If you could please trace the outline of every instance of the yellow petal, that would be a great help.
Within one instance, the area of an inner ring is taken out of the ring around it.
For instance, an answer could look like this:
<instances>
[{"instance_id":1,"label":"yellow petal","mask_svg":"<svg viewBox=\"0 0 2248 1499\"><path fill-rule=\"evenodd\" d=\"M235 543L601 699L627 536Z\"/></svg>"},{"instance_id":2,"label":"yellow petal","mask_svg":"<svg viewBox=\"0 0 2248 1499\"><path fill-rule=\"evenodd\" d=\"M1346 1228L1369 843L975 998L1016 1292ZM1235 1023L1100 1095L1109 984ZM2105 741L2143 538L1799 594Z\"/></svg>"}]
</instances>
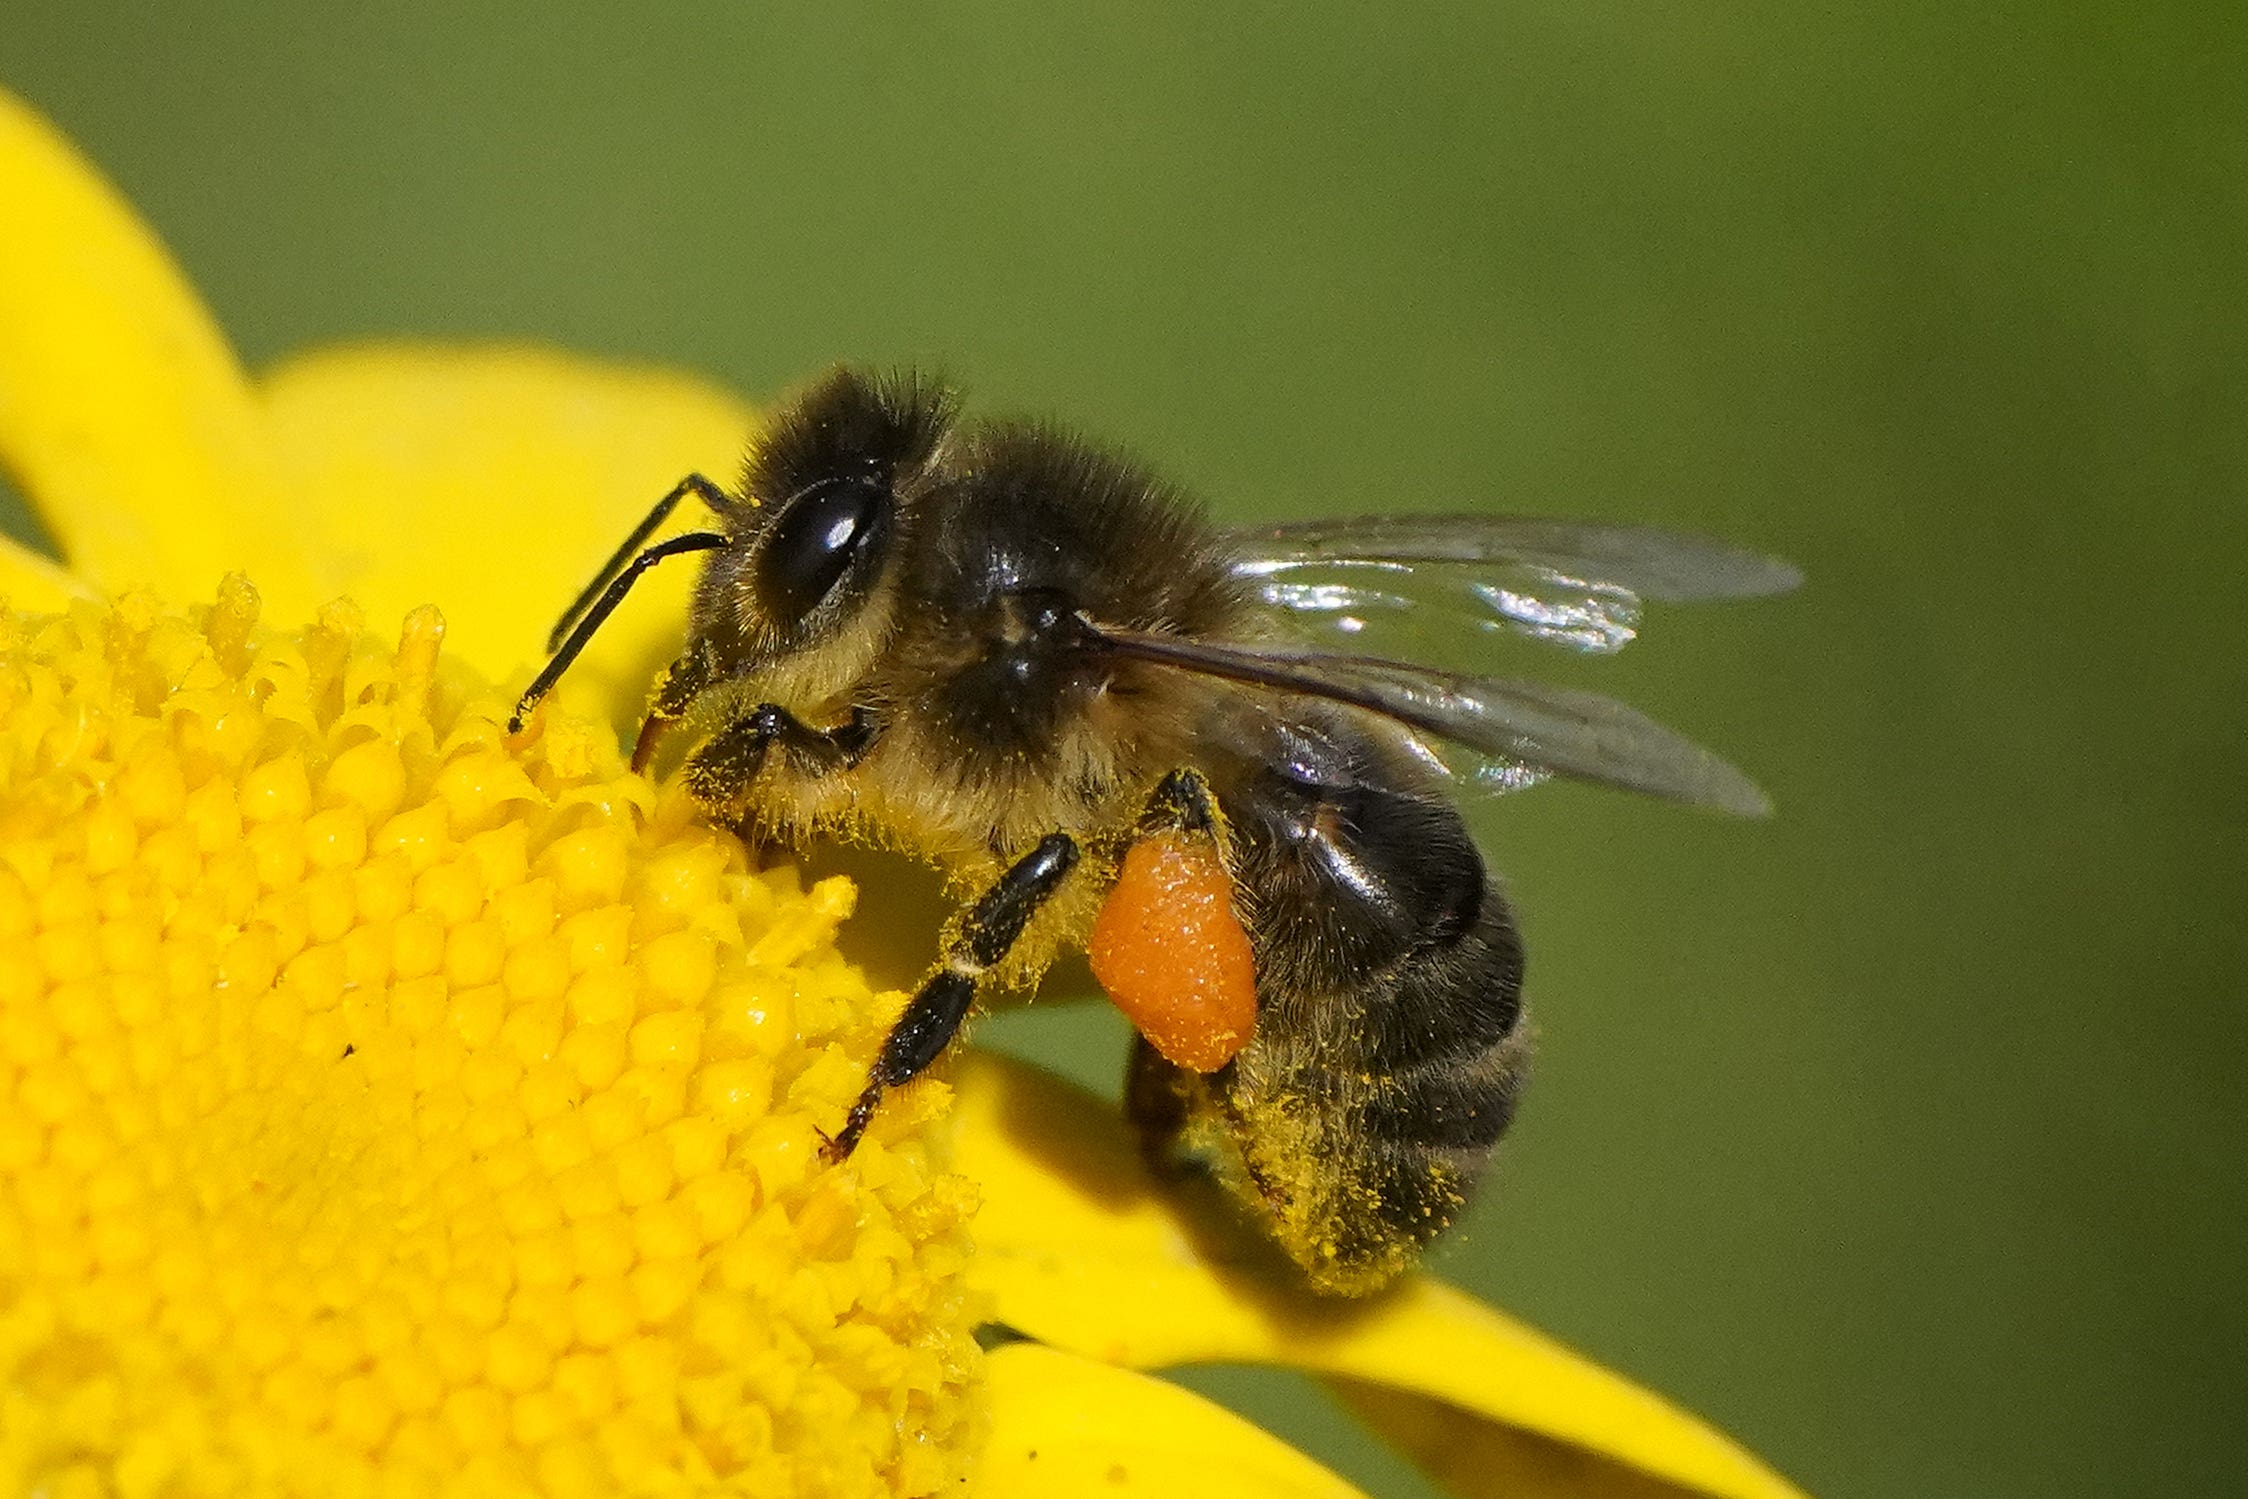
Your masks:
<instances>
[{"instance_id":1,"label":"yellow petal","mask_svg":"<svg viewBox=\"0 0 2248 1499\"><path fill-rule=\"evenodd\" d=\"M1205 1183L1159 1188L1144 1170L1116 1107L1023 1064L976 1054L958 1072L958 1167L985 1191L974 1270L1002 1322L1048 1344L1142 1370L1196 1362L1259 1362L1292 1366L1376 1388L1360 1405L1410 1451L1428 1440L1536 1453L1539 1443L1510 1441L1514 1431L1591 1456L1590 1472L1625 1470L1726 1499L1793 1499L1797 1491L1721 1434L1661 1399L1430 1277L1414 1276L1391 1294L1360 1303L1326 1301L1288 1289L1287 1271ZM1592 1488L1565 1485L1507 1492L1588 1493ZM1498 1493L1499 1487L1470 1482L1461 1493Z\"/></svg>"},{"instance_id":2,"label":"yellow petal","mask_svg":"<svg viewBox=\"0 0 2248 1499\"><path fill-rule=\"evenodd\" d=\"M37 114L11 95L0 94L0 359L0 460L48 527L73 571L109 591L149 584L179 596L204 597L226 571L250 565L267 577L291 576L304 566L294 534L258 523L272 512L273 485L261 418L231 348L160 243L108 183Z\"/></svg>"},{"instance_id":3,"label":"yellow petal","mask_svg":"<svg viewBox=\"0 0 2248 1499\"><path fill-rule=\"evenodd\" d=\"M543 658L547 629L653 504L691 470L730 483L752 430L754 414L743 401L705 382L669 370L609 364L533 349L373 345L323 351L282 365L263 381L273 448L319 560L304 607L344 592L378 619L430 598L447 599L448 646L492 676L518 679ZM680 559L647 574L565 681L581 700L601 692L614 718L636 720L656 674L679 650L694 559ZM692 528L707 518L691 500L676 513L672 529Z\"/></svg>"},{"instance_id":4,"label":"yellow petal","mask_svg":"<svg viewBox=\"0 0 2248 1499\"><path fill-rule=\"evenodd\" d=\"M1705 1490L1672 1483L1621 1465L1600 1453L1500 1424L1463 1418L1459 1408L1380 1386L1336 1379L1322 1381L1363 1420L1449 1493L1468 1499L1689 1499Z\"/></svg>"},{"instance_id":5,"label":"yellow petal","mask_svg":"<svg viewBox=\"0 0 2248 1499\"><path fill-rule=\"evenodd\" d=\"M85 595L87 591L83 584L49 559L0 534L0 601L17 610L42 613L60 611L70 598Z\"/></svg>"},{"instance_id":6,"label":"yellow petal","mask_svg":"<svg viewBox=\"0 0 2248 1499\"><path fill-rule=\"evenodd\" d=\"M446 597L459 653L493 676L521 675L542 656L546 628L653 502L691 469L730 478L752 427L751 410L735 397L684 375L514 349L347 348L294 361L253 389L220 331L156 238L96 170L30 108L0 93L0 402L0 459L54 535L71 571L107 592L147 586L172 596L203 597L228 570L252 569L274 609L303 614L346 592L378 618ZM581 701L596 693L619 722L636 717L652 678L677 650L690 564L648 579L572 677Z\"/></svg>"},{"instance_id":7,"label":"yellow petal","mask_svg":"<svg viewBox=\"0 0 2248 1499\"><path fill-rule=\"evenodd\" d=\"M996 1349L986 1365L986 1396L993 1429L975 1481L976 1499L1076 1499L1089 1494L1137 1499L1363 1499L1360 1491L1285 1444L1207 1399L1159 1380L1027 1343Z\"/></svg>"}]
</instances>

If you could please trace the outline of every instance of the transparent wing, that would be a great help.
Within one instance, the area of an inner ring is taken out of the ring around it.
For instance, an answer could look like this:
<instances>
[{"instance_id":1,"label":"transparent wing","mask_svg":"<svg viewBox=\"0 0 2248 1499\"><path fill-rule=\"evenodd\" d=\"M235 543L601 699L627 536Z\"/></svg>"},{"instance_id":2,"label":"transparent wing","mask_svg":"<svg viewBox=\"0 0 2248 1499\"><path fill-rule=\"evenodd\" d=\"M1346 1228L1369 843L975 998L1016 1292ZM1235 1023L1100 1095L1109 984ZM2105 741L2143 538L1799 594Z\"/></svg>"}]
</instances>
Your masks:
<instances>
[{"instance_id":1,"label":"transparent wing","mask_svg":"<svg viewBox=\"0 0 2248 1499\"><path fill-rule=\"evenodd\" d=\"M1228 536L1241 559L1234 571L1253 586L1292 634L1341 639L1356 651L1446 660L1495 633L1507 631L1589 653L1612 654L1636 637L1643 599L1673 602L1752 597L1784 592L1800 583L1800 573L1784 562L1695 535L1652 527L1540 518L1454 515L1373 517L1240 528Z\"/></svg>"},{"instance_id":2,"label":"transparent wing","mask_svg":"<svg viewBox=\"0 0 2248 1499\"><path fill-rule=\"evenodd\" d=\"M1698 535L1645 526L1539 517L1424 515L1293 522L1235 529L1230 537L1252 561L1243 570L1309 563L1513 563L1620 587L1650 600L1677 602L1760 596L1788 591L1801 583L1800 573L1789 564Z\"/></svg>"},{"instance_id":3,"label":"transparent wing","mask_svg":"<svg viewBox=\"0 0 2248 1499\"><path fill-rule=\"evenodd\" d=\"M1472 676L1388 660L1209 642L1101 627L1097 636L1122 654L1262 687L1323 698L1380 714L1415 732L1459 746L1487 763L1477 778L1502 791L1534 782L1548 773L1746 816L1767 816L1771 804L1758 787L1730 763L1624 704L1598 694L1524 681Z\"/></svg>"}]
</instances>

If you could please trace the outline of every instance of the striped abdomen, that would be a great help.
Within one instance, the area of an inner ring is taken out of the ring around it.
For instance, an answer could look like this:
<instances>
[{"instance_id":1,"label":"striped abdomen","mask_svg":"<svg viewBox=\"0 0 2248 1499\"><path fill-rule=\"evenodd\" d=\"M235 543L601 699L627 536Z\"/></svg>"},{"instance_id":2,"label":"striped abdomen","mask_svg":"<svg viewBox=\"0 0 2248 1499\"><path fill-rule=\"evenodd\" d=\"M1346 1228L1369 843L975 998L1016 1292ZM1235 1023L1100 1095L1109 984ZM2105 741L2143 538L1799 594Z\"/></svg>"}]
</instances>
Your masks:
<instances>
[{"instance_id":1,"label":"striped abdomen","mask_svg":"<svg viewBox=\"0 0 2248 1499\"><path fill-rule=\"evenodd\" d=\"M1391 1279L1456 1215L1511 1118L1529 1054L1521 1000L1522 952L1509 912L1461 818L1432 774L1343 714L1324 715L1283 729L1276 754L1220 783L1238 891L1257 961L1259 1011L1254 1039L1230 1065L1207 1079L1166 1078L1184 1111L1230 1135L1247 1188L1271 1215L1278 1239L1322 1290L1364 1293ZM1160 1127L1156 1064L1141 1057L1132 1100L1144 1123Z\"/></svg>"}]
</instances>

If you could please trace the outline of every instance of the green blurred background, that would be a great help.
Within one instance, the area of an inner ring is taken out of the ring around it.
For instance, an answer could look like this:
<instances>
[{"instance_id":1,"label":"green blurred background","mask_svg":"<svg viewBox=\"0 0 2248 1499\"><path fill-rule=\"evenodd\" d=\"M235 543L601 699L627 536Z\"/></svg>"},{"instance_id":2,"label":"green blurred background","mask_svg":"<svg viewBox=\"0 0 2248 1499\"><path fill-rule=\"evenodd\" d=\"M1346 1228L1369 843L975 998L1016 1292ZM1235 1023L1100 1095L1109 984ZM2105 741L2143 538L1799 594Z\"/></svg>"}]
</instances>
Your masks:
<instances>
[{"instance_id":1,"label":"green blurred background","mask_svg":"<svg viewBox=\"0 0 2248 1499\"><path fill-rule=\"evenodd\" d=\"M761 396L838 357L939 363L988 405L1049 411L1156 456L1228 517L1475 505L1684 524L1791 556L1812 579L1796 599L1653 617L1646 641L1615 663L1509 661L1617 692L1726 751L1774 791L1781 817L1750 826L1566 787L1497 806L1481 823L1523 910L1544 1037L1540 1076L1497 1185L1439 1261L1445 1273L1717 1420L1820 1495L2239 1493L2247 1323L2241 816L2248 476L2248 88L2240 15L2222 5L1524 3L1459 7L1106 5L1057 20L1043 5L523 7L0 3L0 78L59 119L155 222L253 363L319 341L378 333L523 336L696 367ZM1286 1377L1219 1372L1197 1378L1391 1496L1424 1492ZM1121 1029L1082 1005L1003 1017L986 1037L1109 1081Z\"/></svg>"}]
</instances>

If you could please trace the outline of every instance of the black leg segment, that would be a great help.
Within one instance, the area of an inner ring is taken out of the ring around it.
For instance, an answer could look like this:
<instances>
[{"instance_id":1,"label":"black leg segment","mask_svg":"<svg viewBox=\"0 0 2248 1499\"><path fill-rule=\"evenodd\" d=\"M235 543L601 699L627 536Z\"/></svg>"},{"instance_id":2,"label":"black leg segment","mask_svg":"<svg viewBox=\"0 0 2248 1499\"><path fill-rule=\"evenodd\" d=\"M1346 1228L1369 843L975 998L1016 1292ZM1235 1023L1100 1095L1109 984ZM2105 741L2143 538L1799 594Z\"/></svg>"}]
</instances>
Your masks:
<instances>
[{"instance_id":1,"label":"black leg segment","mask_svg":"<svg viewBox=\"0 0 2248 1499\"><path fill-rule=\"evenodd\" d=\"M896 1020L870 1070L869 1081L840 1130L828 1141L824 1153L831 1162L841 1162L853 1152L887 1089L903 1084L935 1061L958 1032L987 971L1001 963L1038 909L1053 895L1079 860L1078 846L1067 834L1056 833L1048 836L1012 866L976 901L947 947L939 971L927 979Z\"/></svg>"},{"instance_id":2,"label":"black leg segment","mask_svg":"<svg viewBox=\"0 0 2248 1499\"><path fill-rule=\"evenodd\" d=\"M690 795L704 807L724 812L759 773L771 749L777 744L799 769L822 775L849 768L870 748L878 732L875 716L866 707L855 708L848 722L830 731L811 727L777 704L764 703L727 725L689 758L683 771ZM641 742L648 744L648 732L644 726ZM650 723L660 722L652 713Z\"/></svg>"},{"instance_id":3,"label":"black leg segment","mask_svg":"<svg viewBox=\"0 0 2248 1499\"><path fill-rule=\"evenodd\" d=\"M1002 961L1033 915L1076 864L1080 853L1074 840L1064 833L1045 836L1033 850L1011 866L971 909L947 958L953 964L966 963L979 972Z\"/></svg>"},{"instance_id":4,"label":"black leg segment","mask_svg":"<svg viewBox=\"0 0 2248 1499\"><path fill-rule=\"evenodd\" d=\"M1123 1094L1126 1115L1137 1131L1142 1159L1161 1175L1177 1174L1180 1164L1176 1151L1177 1141L1192 1117L1191 1101L1200 1084L1199 1077L1165 1058L1142 1035L1134 1035Z\"/></svg>"},{"instance_id":5,"label":"black leg segment","mask_svg":"<svg viewBox=\"0 0 2248 1499\"><path fill-rule=\"evenodd\" d=\"M659 678L651 705L638 732L629 768L636 773L644 771L654 755L664 731L683 716L696 698L718 679L720 669L713 643L706 637L693 642L688 651L666 668Z\"/></svg>"}]
</instances>

